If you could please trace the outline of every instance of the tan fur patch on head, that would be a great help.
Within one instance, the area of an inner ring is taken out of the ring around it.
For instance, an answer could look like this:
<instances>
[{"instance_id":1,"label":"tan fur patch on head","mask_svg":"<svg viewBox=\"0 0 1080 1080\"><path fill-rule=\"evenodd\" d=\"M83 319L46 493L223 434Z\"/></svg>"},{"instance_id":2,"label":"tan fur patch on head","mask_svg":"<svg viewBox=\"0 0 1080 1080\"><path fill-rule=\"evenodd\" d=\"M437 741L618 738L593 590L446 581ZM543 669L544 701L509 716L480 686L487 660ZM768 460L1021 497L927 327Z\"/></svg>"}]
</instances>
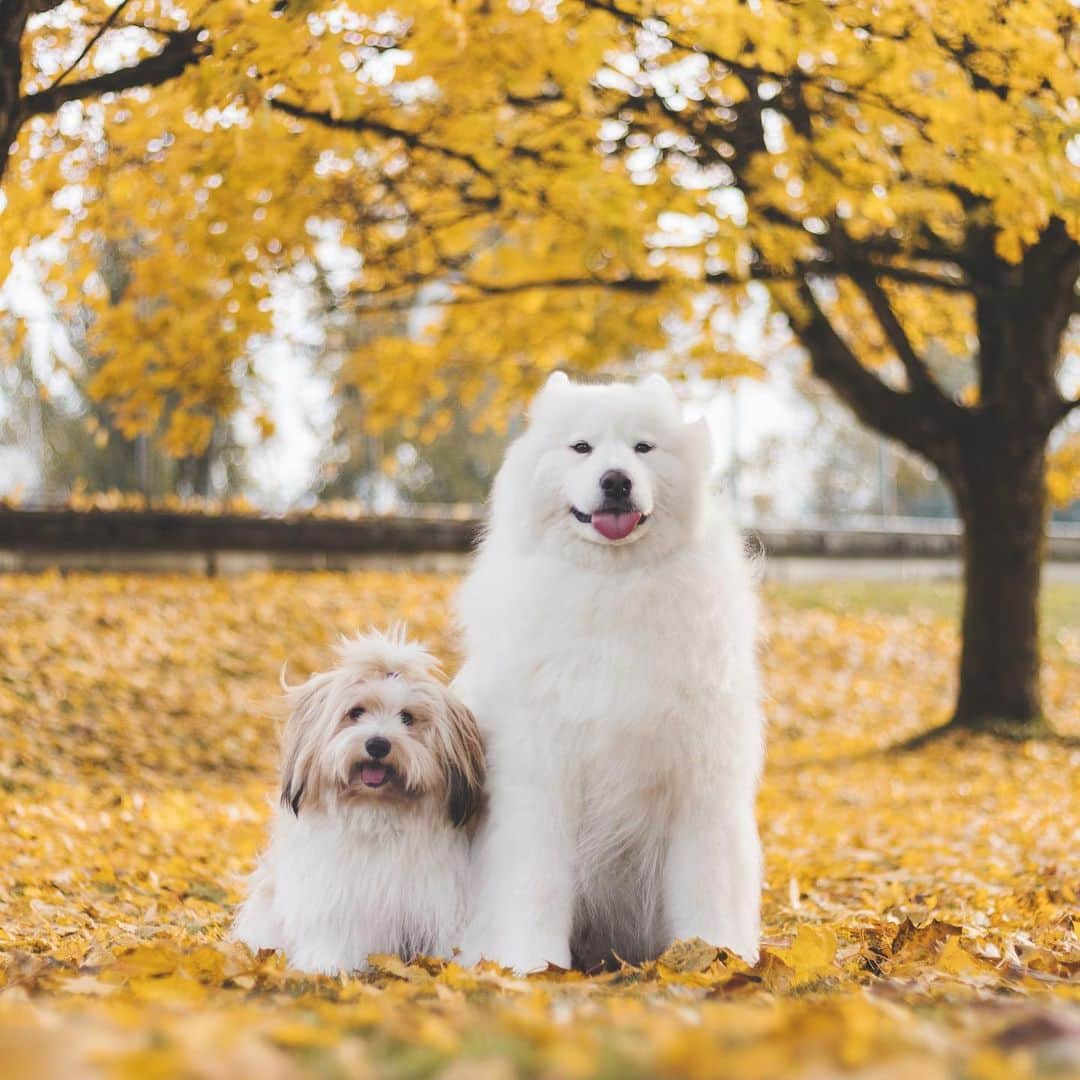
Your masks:
<instances>
[{"instance_id":1,"label":"tan fur patch on head","mask_svg":"<svg viewBox=\"0 0 1080 1080\"><path fill-rule=\"evenodd\" d=\"M341 666L347 667L359 677L367 679L396 677L412 681L428 677L436 677L442 672L436 658L421 644L409 640L403 625L397 624L386 632L371 630L366 633L342 638L336 649Z\"/></svg>"}]
</instances>

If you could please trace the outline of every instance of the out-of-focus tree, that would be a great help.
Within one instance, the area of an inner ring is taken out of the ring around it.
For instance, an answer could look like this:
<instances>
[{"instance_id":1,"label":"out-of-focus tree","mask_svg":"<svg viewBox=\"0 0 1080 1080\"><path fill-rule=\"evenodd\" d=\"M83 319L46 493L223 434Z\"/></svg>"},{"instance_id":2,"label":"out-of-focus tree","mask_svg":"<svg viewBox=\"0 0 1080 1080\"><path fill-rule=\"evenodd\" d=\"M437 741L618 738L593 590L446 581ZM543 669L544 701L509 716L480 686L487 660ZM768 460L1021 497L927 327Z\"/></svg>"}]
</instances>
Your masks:
<instances>
[{"instance_id":1,"label":"out-of-focus tree","mask_svg":"<svg viewBox=\"0 0 1080 1080\"><path fill-rule=\"evenodd\" d=\"M35 473L34 493L56 498L78 493L137 492L149 501L171 494L219 498L239 493L243 478L242 455L231 439L228 425L217 426L211 439L201 453L178 456L167 454L143 435L128 438L114 426L108 406L87 395L86 384L93 379L93 366L81 371L69 371L62 394L50 396L36 376L27 354L0 368L0 395L6 407L0 425L0 447L20 448Z\"/></svg>"},{"instance_id":2,"label":"out-of-focus tree","mask_svg":"<svg viewBox=\"0 0 1080 1080\"><path fill-rule=\"evenodd\" d=\"M226 414L242 400L249 340L267 330L273 275L347 251L357 254L340 283L341 301L361 316L400 310L408 327L366 341L340 370L363 390L368 431L414 422L422 439L447 431L460 408L497 425L553 365L591 371L639 358L708 377L753 369L730 326L761 282L815 371L863 422L929 460L949 484L967 528L964 644L954 725L1028 733L1041 730L1037 623L1049 434L1075 408L1058 383L1080 263L1077 19L1069 0L873 5L861 0L746 5L734 0L639 4L636 0L568 0L562 4L355 0L348 6L207 0L180 10L134 0L75 16L66 5L44 13L23 38L23 98L49 90L50 37L75 61L68 88L137 36L136 51L192 33L201 58L153 93L71 104L23 123L6 184L0 246L27 248L48 235L65 244L66 258L51 265L52 284L98 305L93 346L106 360L95 387L127 431L152 428L168 406L167 446L197 448L209 437L209 416ZM137 236L131 279L120 304L106 304L98 275L100 237ZM961 393L949 393L926 359L931 340L970 360Z\"/></svg>"},{"instance_id":3,"label":"out-of-focus tree","mask_svg":"<svg viewBox=\"0 0 1080 1080\"><path fill-rule=\"evenodd\" d=\"M506 443L506 436L479 422L465 410L443 412L437 423L422 423L409 416L373 435L368 412L371 404L362 389L362 382L341 371L376 340L397 338L407 345L410 332L408 312L392 310L362 318L344 309L325 272L317 274L316 290L326 330L317 366L334 388L332 431L321 453L313 490L321 500L356 500L376 506L389 497L406 503L481 504L485 499Z\"/></svg>"},{"instance_id":4,"label":"out-of-focus tree","mask_svg":"<svg viewBox=\"0 0 1080 1080\"><path fill-rule=\"evenodd\" d=\"M827 399L817 403L815 424L806 441L805 459L809 464L808 510L816 518L839 521L858 515L942 518L955 516L955 509L947 491L933 467L921 459L855 423L832 401Z\"/></svg>"}]
</instances>

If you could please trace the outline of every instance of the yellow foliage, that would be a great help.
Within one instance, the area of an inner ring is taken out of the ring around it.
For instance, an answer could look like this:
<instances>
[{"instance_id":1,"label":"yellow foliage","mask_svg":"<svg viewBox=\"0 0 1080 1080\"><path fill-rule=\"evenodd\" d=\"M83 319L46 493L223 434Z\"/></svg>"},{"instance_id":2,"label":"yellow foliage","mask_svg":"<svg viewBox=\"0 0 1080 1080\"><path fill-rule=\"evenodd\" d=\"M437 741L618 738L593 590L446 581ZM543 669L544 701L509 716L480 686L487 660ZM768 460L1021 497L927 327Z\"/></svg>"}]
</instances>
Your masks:
<instances>
[{"instance_id":1,"label":"yellow foliage","mask_svg":"<svg viewBox=\"0 0 1080 1080\"><path fill-rule=\"evenodd\" d=\"M431 400L479 401L475 424L494 425L556 365L586 372L657 361L713 379L747 372L747 359L711 324L687 316L710 278L738 283L763 268L780 275L821 257L823 222L836 223L881 266L926 272L926 252L956 252L975 218L990 228L997 256L1015 263L1054 216L1080 239L1080 173L1065 152L1076 132L1080 79L1071 0L1029 0L1001 5L913 1L743 4L730 0L661 0L646 11L633 4L449 4L442 0L353 0L348 4L143 0L119 13L103 0L64 6L34 21L23 42L25 92L49 86L57 48L77 54L108 16L139 56L159 47L154 33L190 25L204 30L209 54L180 77L147 91L74 104L25 124L4 182L0 271L14 252L37 252L63 313L88 319L87 348L104 363L91 391L111 405L125 434L155 430L172 453L198 451L208 420L235 413L254 379L250 350L270 330L273 290L293 274L309 283L326 236L357 259L323 298L364 320L366 342L343 365L342 378L361 389L373 433L410 420L426 438L438 433ZM917 350L933 339L958 358L972 355L971 306L943 291L905 283L888 292ZM876 322L843 279L825 305L871 365L892 355ZM76 78L108 58L108 39L83 61ZM728 174L737 143L746 156L737 184ZM627 22L640 17L651 27L643 36ZM729 125L749 117L736 139Z\"/></svg>"},{"instance_id":2,"label":"yellow foliage","mask_svg":"<svg viewBox=\"0 0 1080 1080\"><path fill-rule=\"evenodd\" d=\"M759 808L766 859L763 957L753 968L701 941L678 943L655 964L592 976L555 971L523 980L495 968L379 957L365 977L335 979L296 975L274 954L253 955L223 938L273 808L277 734L270 708L283 662L296 674L321 666L336 633L402 618L450 659L454 645L446 615L454 579L367 571L353 576L264 574L218 579L43 575L0 577L0 1042L8 1075L82 1077L96 1068L117 1076L437 1075L467 1077L658 1075L693 1078L1058 1076L1080 1000L1080 954L1073 828L1076 752L1061 742L1003 746L991 739L959 738L905 754L887 746L940 720L951 696L956 639L952 624L912 601L911 590L874 589L870 608L836 585L823 608L803 589L774 589L768 598L768 646L763 650L769 719L769 762ZM1058 605L1045 670L1045 702L1063 730L1075 734L1080 695L1080 629L1065 603Z\"/></svg>"},{"instance_id":3,"label":"yellow foliage","mask_svg":"<svg viewBox=\"0 0 1080 1080\"><path fill-rule=\"evenodd\" d=\"M1060 507L1067 507L1080 498L1080 432L1073 432L1050 456L1047 477L1048 492L1053 505Z\"/></svg>"}]
</instances>

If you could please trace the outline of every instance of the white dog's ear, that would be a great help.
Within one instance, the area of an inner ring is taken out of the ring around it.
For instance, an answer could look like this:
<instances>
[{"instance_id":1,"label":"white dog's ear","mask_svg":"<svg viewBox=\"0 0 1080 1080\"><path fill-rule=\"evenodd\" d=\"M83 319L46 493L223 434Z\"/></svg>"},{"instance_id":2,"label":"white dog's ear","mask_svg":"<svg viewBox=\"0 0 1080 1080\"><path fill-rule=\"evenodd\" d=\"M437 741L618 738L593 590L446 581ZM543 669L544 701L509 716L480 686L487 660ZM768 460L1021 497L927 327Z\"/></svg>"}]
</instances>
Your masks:
<instances>
[{"instance_id":1,"label":"white dog's ear","mask_svg":"<svg viewBox=\"0 0 1080 1080\"><path fill-rule=\"evenodd\" d=\"M702 417L685 425L688 439L696 459L706 467L711 467L713 460L713 446L711 433L706 417Z\"/></svg>"},{"instance_id":2,"label":"white dog's ear","mask_svg":"<svg viewBox=\"0 0 1080 1080\"><path fill-rule=\"evenodd\" d=\"M333 672L315 674L304 683L286 689L286 700L289 710L284 732L282 749L281 804L298 816L300 807L305 798L313 795L313 766L318 754L319 744L319 718L324 708Z\"/></svg>"},{"instance_id":3,"label":"white dog's ear","mask_svg":"<svg viewBox=\"0 0 1080 1080\"><path fill-rule=\"evenodd\" d=\"M474 816L482 802L485 773L485 760L482 737L473 714L448 687L440 687L444 703L444 718L438 726L446 779L448 816L455 827L464 826Z\"/></svg>"},{"instance_id":4,"label":"white dog's ear","mask_svg":"<svg viewBox=\"0 0 1080 1080\"><path fill-rule=\"evenodd\" d=\"M529 410L530 416L534 416L538 408L547 397L552 394L569 387L571 383L566 373L562 371L554 371L548 377L544 384L533 398Z\"/></svg>"},{"instance_id":5,"label":"white dog's ear","mask_svg":"<svg viewBox=\"0 0 1080 1080\"><path fill-rule=\"evenodd\" d=\"M677 406L678 402L674 389L666 377L659 373L652 373L643 380L640 385L650 392L669 400L673 404Z\"/></svg>"}]
</instances>

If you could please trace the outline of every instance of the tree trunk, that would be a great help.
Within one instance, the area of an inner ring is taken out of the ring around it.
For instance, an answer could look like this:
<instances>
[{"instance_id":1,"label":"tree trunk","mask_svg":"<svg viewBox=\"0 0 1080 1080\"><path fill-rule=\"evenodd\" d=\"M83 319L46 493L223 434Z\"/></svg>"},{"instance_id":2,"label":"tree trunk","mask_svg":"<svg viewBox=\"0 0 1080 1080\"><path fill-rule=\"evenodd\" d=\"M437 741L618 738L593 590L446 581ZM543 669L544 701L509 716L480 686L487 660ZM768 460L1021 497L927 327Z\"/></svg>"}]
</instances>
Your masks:
<instances>
[{"instance_id":1,"label":"tree trunk","mask_svg":"<svg viewBox=\"0 0 1080 1080\"><path fill-rule=\"evenodd\" d=\"M1045 484L1046 458L1045 441L1036 435L1019 447L994 425L987 425L964 446L952 481L964 525L964 591L960 685L952 727L1023 737L1045 734L1048 730L1042 713L1040 690L1039 594L1047 512Z\"/></svg>"},{"instance_id":2,"label":"tree trunk","mask_svg":"<svg viewBox=\"0 0 1080 1080\"><path fill-rule=\"evenodd\" d=\"M19 111L22 62L21 57L21 41L30 5L24 0L0 0L0 179L2 179L8 162L11 145L18 134L21 119Z\"/></svg>"}]
</instances>

